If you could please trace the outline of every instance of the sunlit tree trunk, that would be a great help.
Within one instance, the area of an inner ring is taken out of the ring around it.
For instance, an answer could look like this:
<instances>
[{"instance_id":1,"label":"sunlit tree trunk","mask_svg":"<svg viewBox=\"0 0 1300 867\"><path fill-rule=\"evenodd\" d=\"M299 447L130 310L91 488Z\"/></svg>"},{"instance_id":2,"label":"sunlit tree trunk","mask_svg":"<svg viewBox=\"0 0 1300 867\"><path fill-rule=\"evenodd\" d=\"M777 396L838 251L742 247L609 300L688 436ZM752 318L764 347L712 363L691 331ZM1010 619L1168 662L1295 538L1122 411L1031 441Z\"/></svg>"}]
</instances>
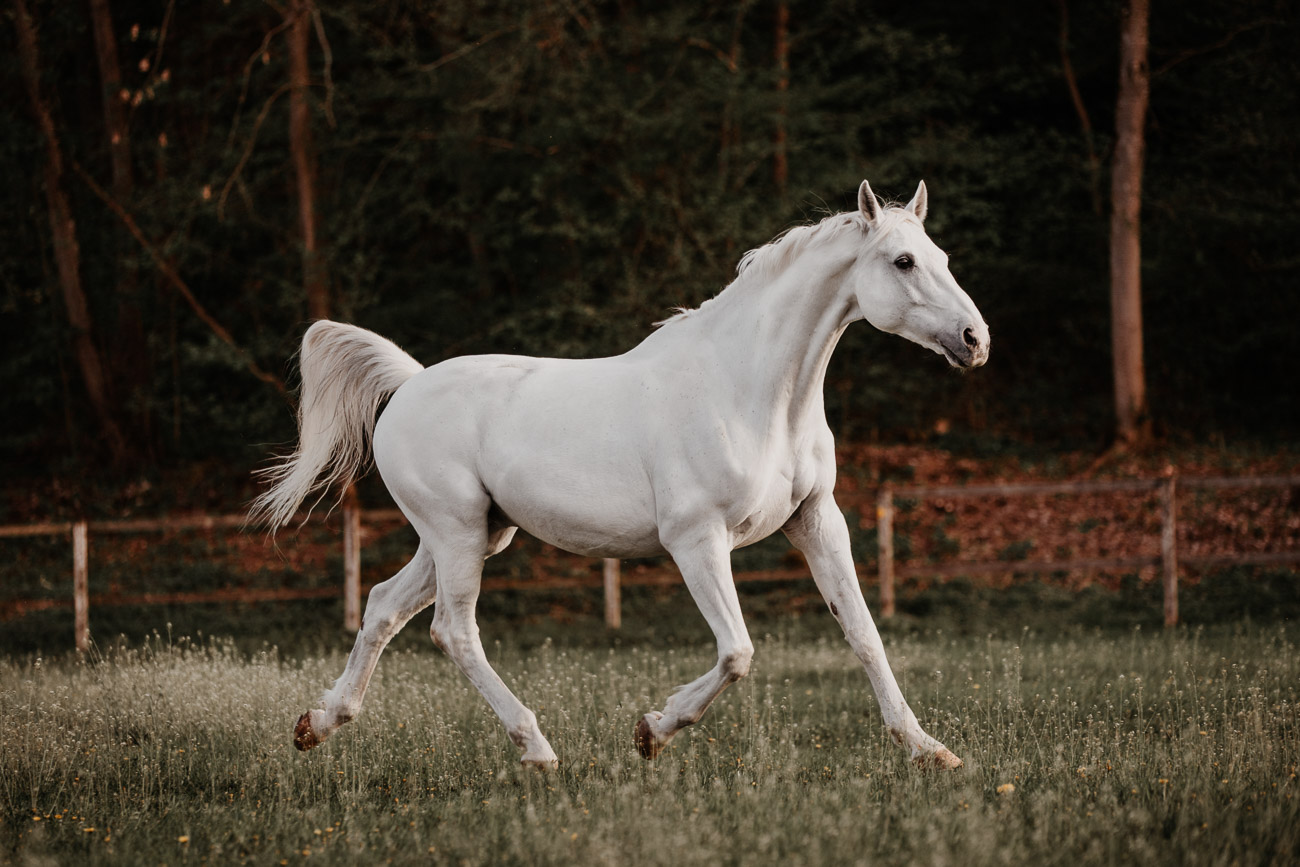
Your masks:
<instances>
[{"instance_id":1,"label":"sunlit tree trunk","mask_svg":"<svg viewBox=\"0 0 1300 867\"><path fill-rule=\"evenodd\" d=\"M328 318L332 312L325 263L320 251L316 199L316 171L311 122L309 52L314 11L312 0L293 0L286 10L289 20L290 97L289 142L297 188L304 289L310 319Z\"/></svg>"},{"instance_id":2,"label":"sunlit tree trunk","mask_svg":"<svg viewBox=\"0 0 1300 867\"><path fill-rule=\"evenodd\" d=\"M1122 7L1120 76L1116 116L1117 134L1112 172L1111 265L1111 310L1117 446L1138 446L1150 439L1151 431L1144 366L1141 286L1140 211L1145 138L1144 128L1149 96L1148 40L1149 0L1126 0Z\"/></svg>"},{"instance_id":3,"label":"sunlit tree trunk","mask_svg":"<svg viewBox=\"0 0 1300 867\"><path fill-rule=\"evenodd\" d=\"M50 107L40 90L40 60L35 23L23 0L14 0L14 14L20 70L35 118L46 146L46 158L43 175L57 275L72 334L74 354L90 401L98 419L100 430L115 461L121 461L127 453L127 445L108 396L108 384L100 354L93 339L93 323L88 302L81 282L79 246L75 223L63 186L63 159Z\"/></svg>"},{"instance_id":4,"label":"sunlit tree trunk","mask_svg":"<svg viewBox=\"0 0 1300 867\"><path fill-rule=\"evenodd\" d=\"M290 86L289 144L297 185L304 288L308 317L313 320L331 318L332 308L326 264L319 245L316 180L317 176L312 131L311 103L309 99L310 77L310 46L315 14L313 0L293 0L285 12L290 18L289 36ZM349 485L342 496L345 507L356 508L359 500L355 485Z\"/></svg>"}]
</instances>

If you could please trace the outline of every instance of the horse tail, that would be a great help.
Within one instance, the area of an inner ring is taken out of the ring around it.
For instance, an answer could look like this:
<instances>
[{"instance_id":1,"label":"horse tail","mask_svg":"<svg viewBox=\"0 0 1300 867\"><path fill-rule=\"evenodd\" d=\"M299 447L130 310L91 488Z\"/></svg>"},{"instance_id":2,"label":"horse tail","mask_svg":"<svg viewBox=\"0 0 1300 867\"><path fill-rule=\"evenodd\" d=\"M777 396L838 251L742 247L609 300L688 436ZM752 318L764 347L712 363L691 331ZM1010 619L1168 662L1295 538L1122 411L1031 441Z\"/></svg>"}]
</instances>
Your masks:
<instances>
[{"instance_id":1,"label":"horse tail","mask_svg":"<svg viewBox=\"0 0 1300 867\"><path fill-rule=\"evenodd\" d=\"M274 528L287 524L303 501L313 492L336 484L346 489L369 464L371 440L379 404L424 367L394 343L364 328L320 319L304 335L300 352L301 388L298 414L299 442L296 450L256 474L272 486L251 502L248 521Z\"/></svg>"}]
</instances>

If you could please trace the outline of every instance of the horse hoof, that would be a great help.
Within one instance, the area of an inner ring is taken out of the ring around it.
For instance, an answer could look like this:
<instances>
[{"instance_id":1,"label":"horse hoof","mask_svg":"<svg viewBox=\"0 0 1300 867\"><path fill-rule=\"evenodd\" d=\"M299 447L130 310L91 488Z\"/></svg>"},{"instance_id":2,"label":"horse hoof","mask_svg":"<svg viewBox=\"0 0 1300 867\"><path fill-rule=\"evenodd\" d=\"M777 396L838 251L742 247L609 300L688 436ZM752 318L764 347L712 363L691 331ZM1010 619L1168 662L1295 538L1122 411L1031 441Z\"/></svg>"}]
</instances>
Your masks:
<instances>
[{"instance_id":1,"label":"horse hoof","mask_svg":"<svg viewBox=\"0 0 1300 867\"><path fill-rule=\"evenodd\" d=\"M293 742L297 750L306 751L318 746L321 742L317 737L311 726L310 711L301 715L295 727Z\"/></svg>"},{"instance_id":2,"label":"horse hoof","mask_svg":"<svg viewBox=\"0 0 1300 867\"><path fill-rule=\"evenodd\" d=\"M657 712L646 713L639 721L634 728L634 741L641 756L648 761L658 757L664 746L664 742L659 741L655 736L650 724L651 714L657 719L663 716Z\"/></svg>"},{"instance_id":3,"label":"horse hoof","mask_svg":"<svg viewBox=\"0 0 1300 867\"><path fill-rule=\"evenodd\" d=\"M914 762L923 769L954 770L963 767L963 761L946 748L941 748L934 753L917 756Z\"/></svg>"},{"instance_id":4,"label":"horse hoof","mask_svg":"<svg viewBox=\"0 0 1300 867\"><path fill-rule=\"evenodd\" d=\"M531 758L525 757L521 759L521 765L525 768L536 770L542 772L549 772L558 770L558 758Z\"/></svg>"}]
</instances>

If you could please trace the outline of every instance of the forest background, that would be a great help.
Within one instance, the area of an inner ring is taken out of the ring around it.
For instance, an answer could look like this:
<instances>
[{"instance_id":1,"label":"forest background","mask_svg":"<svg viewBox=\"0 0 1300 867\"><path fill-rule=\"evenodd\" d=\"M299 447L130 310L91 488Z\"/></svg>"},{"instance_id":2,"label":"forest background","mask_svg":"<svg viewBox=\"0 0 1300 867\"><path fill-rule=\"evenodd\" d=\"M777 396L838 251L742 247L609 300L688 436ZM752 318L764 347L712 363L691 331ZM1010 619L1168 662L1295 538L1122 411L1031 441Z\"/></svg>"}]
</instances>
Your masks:
<instances>
[{"instance_id":1,"label":"forest background","mask_svg":"<svg viewBox=\"0 0 1300 867\"><path fill-rule=\"evenodd\" d=\"M846 332L827 379L828 417L842 440L1105 448L1114 432L1107 248L1122 5L1118 2L655 2L400 2L394 0L166 2L14 0L0 29L0 171L9 206L0 210L0 466L9 481L99 479L198 465L242 475L293 436L291 358L307 322L319 315L354 322L389 336L425 363L475 351L585 357L626 351L674 306L695 306L727 284L741 255L788 227L849 207L863 177L882 195L906 201L921 178L931 189L928 227L994 331L990 365L963 376L919 348L861 325ZM1146 372L1156 436L1167 443L1293 444L1300 415L1291 372L1300 349L1298 116L1300 20L1286 0L1185 0L1152 8L1142 238Z\"/></svg>"}]
</instances>

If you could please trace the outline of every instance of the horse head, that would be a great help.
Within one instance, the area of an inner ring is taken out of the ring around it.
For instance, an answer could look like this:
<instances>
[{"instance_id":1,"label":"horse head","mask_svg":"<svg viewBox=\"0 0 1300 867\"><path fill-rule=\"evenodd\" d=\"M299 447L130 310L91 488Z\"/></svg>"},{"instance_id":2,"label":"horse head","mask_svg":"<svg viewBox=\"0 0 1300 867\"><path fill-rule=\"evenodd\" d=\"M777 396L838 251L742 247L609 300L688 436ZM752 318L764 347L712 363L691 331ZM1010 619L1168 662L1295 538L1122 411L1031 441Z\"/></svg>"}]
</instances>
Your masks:
<instances>
[{"instance_id":1,"label":"horse head","mask_svg":"<svg viewBox=\"0 0 1300 867\"><path fill-rule=\"evenodd\" d=\"M882 207L864 179L859 190L859 211L866 224L867 244L853 266L852 278L856 300L862 316L878 329L902 336L945 357L952 366L964 369L977 367L987 362L990 340L989 329L979 311L948 270L948 256L928 237L923 225L928 209L927 188L922 180L910 202L904 207Z\"/></svg>"}]
</instances>

